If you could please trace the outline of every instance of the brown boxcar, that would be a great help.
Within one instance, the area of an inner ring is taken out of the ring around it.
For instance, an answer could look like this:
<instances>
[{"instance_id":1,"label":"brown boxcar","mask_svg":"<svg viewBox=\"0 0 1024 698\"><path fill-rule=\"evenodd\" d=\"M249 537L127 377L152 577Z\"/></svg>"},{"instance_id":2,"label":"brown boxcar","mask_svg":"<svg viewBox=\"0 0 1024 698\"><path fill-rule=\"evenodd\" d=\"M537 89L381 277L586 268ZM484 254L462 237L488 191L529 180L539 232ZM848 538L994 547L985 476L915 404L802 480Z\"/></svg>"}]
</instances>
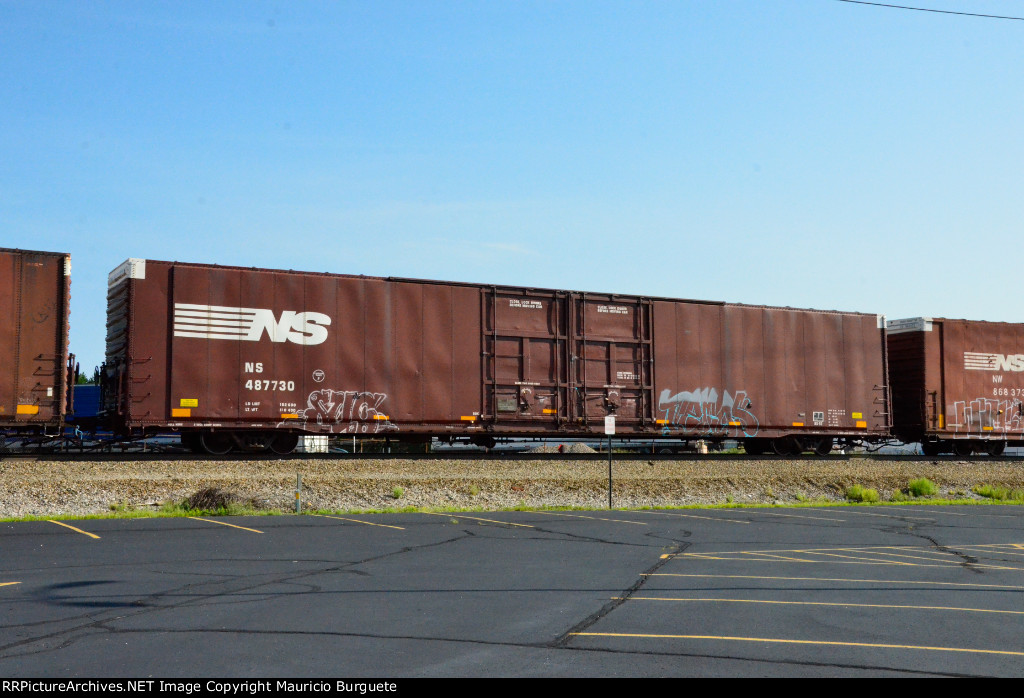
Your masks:
<instances>
[{"instance_id":1,"label":"brown boxcar","mask_svg":"<svg viewBox=\"0 0 1024 698\"><path fill-rule=\"evenodd\" d=\"M754 450L830 449L834 438L884 438L889 429L885 390L884 334L878 316L467 284L130 260L111 273L108 300L107 408L123 430L180 429L195 446L216 452L239 445L288 451L300 432L407 438L446 437L490 444L499 436L583 437L603 434L606 415L615 415L617 434L623 438L741 438Z\"/></svg>"},{"instance_id":2,"label":"brown boxcar","mask_svg":"<svg viewBox=\"0 0 1024 698\"><path fill-rule=\"evenodd\" d=\"M962 456L981 451L999 456L1008 443L1021 443L1024 439L1024 325L1020 324L929 318L890 321L888 329L888 348L891 364L891 384L895 436L905 442L921 442L926 456L950 451Z\"/></svg>"},{"instance_id":3,"label":"brown boxcar","mask_svg":"<svg viewBox=\"0 0 1024 698\"><path fill-rule=\"evenodd\" d=\"M10 432L26 432L53 433L61 429L65 415L68 386L68 363L70 280L70 258L68 254L10 249L0 249L0 316L5 318L5 330L0 335L0 429Z\"/></svg>"}]
</instances>

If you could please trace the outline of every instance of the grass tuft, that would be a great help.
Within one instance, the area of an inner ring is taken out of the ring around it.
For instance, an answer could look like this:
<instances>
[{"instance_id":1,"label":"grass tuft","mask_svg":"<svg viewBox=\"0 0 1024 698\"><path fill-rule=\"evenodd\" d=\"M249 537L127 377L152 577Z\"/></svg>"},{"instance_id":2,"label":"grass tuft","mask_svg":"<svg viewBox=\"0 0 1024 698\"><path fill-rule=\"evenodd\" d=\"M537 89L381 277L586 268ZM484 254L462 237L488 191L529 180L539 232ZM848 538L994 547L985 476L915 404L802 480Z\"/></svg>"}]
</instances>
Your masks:
<instances>
[{"instance_id":1,"label":"grass tuft","mask_svg":"<svg viewBox=\"0 0 1024 698\"><path fill-rule=\"evenodd\" d=\"M990 485L980 485L973 488L974 492L983 497L1000 501L1019 501L1024 500L1024 491L1011 489L1002 487L994 487Z\"/></svg>"},{"instance_id":2,"label":"grass tuft","mask_svg":"<svg viewBox=\"0 0 1024 698\"><path fill-rule=\"evenodd\" d=\"M395 486L392 491L392 497L397 500L401 498L404 494L404 489L401 487Z\"/></svg>"},{"instance_id":3,"label":"grass tuft","mask_svg":"<svg viewBox=\"0 0 1024 698\"><path fill-rule=\"evenodd\" d=\"M908 487L908 493L915 497L930 496L938 494L938 489L936 485L926 478L918 478L909 482Z\"/></svg>"},{"instance_id":4,"label":"grass tuft","mask_svg":"<svg viewBox=\"0 0 1024 698\"><path fill-rule=\"evenodd\" d=\"M878 491L874 489L866 488L858 484L856 484L846 489L845 495L849 501L873 503L880 501L880 497Z\"/></svg>"}]
</instances>

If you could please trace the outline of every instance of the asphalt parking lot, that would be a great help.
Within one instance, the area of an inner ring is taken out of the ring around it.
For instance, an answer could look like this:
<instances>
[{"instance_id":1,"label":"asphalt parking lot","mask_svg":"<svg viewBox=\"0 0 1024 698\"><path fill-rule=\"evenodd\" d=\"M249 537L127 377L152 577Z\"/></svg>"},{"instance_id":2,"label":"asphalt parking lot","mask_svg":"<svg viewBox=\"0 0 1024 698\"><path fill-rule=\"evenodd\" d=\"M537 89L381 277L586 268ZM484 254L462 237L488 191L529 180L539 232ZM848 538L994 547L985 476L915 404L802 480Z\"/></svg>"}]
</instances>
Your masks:
<instances>
[{"instance_id":1,"label":"asphalt parking lot","mask_svg":"<svg viewBox=\"0 0 1024 698\"><path fill-rule=\"evenodd\" d=\"M1017 676L1024 673L1024 510L1013 506L920 507L916 506L469 513L40 521L0 524L0 673L6 677L102 677L705 676L869 676L896 675Z\"/></svg>"}]
</instances>

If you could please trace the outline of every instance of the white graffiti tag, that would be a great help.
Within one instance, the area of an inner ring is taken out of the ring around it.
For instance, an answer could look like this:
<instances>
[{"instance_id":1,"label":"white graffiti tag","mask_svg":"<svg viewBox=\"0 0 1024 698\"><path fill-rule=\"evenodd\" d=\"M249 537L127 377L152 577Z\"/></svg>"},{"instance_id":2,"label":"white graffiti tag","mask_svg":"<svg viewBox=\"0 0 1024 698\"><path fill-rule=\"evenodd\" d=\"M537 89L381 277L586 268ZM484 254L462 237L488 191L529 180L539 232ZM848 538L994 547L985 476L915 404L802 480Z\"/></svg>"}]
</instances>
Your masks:
<instances>
[{"instance_id":1,"label":"white graffiti tag","mask_svg":"<svg viewBox=\"0 0 1024 698\"><path fill-rule=\"evenodd\" d=\"M662 391L659 400L659 411L663 413L666 433L672 426L704 435L722 436L726 435L752 437L759 432L759 421L747 408L752 407L745 391L739 391L732 395L727 391L723 392L720 399L716 388L699 388L692 391L682 391L673 395L668 389Z\"/></svg>"},{"instance_id":2,"label":"white graffiti tag","mask_svg":"<svg viewBox=\"0 0 1024 698\"><path fill-rule=\"evenodd\" d=\"M307 399L307 407L298 413L300 418L307 422L315 420L319 430L331 433L381 433L399 430L398 426L391 422L388 415L380 409L388 394L356 391L338 391L330 389L319 389L310 393Z\"/></svg>"},{"instance_id":3,"label":"white graffiti tag","mask_svg":"<svg viewBox=\"0 0 1024 698\"><path fill-rule=\"evenodd\" d=\"M980 397L969 401L958 401L953 403L949 413L951 418L946 426L957 432L981 432L985 431L1008 432L1021 432L1024 428L1024 404L1018 399L1003 400Z\"/></svg>"}]
</instances>

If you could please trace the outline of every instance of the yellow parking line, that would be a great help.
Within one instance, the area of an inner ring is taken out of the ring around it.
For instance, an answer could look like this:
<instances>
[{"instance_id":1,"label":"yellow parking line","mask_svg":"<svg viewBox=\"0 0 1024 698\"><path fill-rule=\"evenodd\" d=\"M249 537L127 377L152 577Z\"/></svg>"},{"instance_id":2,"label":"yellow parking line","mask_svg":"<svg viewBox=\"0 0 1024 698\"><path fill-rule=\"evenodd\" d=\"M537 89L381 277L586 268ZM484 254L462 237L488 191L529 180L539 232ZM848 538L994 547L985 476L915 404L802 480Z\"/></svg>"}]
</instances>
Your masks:
<instances>
[{"instance_id":1,"label":"yellow parking line","mask_svg":"<svg viewBox=\"0 0 1024 698\"><path fill-rule=\"evenodd\" d=\"M611 519L599 517L594 517L579 515L567 514L559 512L535 511L530 513L578 518L604 521L648 526L646 523L623 520Z\"/></svg>"},{"instance_id":2,"label":"yellow parking line","mask_svg":"<svg viewBox=\"0 0 1024 698\"><path fill-rule=\"evenodd\" d=\"M717 557L709 554L693 553L671 553L667 554L662 554L659 559L665 559L685 556L699 559L716 560L729 560L730 558Z\"/></svg>"},{"instance_id":3,"label":"yellow parking line","mask_svg":"<svg viewBox=\"0 0 1024 698\"><path fill-rule=\"evenodd\" d=\"M775 516L821 520L844 522L846 520L829 517L821 517L809 516L762 511L756 508L749 510L749 513L754 514L754 513L766 515Z\"/></svg>"},{"instance_id":4,"label":"yellow parking line","mask_svg":"<svg viewBox=\"0 0 1024 698\"><path fill-rule=\"evenodd\" d=\"M262 534L263 532L258 530L244 527L219 521L208 519L196 517L186 517L193 520L194 520L218 524L252 532L258 533Z\"/></svg>"},{"instance_id":5,"label":"yellow parking line","mask_svg":"<svg viewBox=\"0 0 1024 698\"><path fill-rule=\"evenodd\" d=\"M948 564L935 564L909 563L890 560L872 560L872 558L835 560L831 559L813 560L775 556L770 559L762 557L710 557L687 553L680 554L669 554L661 555L662 559L670 557L674 559L683 559L689 557L697 559L706 559L722 561L747 563L752 562L768 562L772 563L787 562L806 563L824 565L859 565L894 566L898 565L924 568L928 567L950 569ZM1022 571L1021 568L980 564L971 564L972 569L988 569L1014 571ZM748 553L747 555L753 554L767 556L767 553ZM824 553L814 553L820 555L829 555Z\"/></svg>"},{"instance_id":6,"label":"yellow parking line","mask_svg":"<svg viewBox=\"0 0 1024 698\"><path fill-rule=\"evenodd\" d=\"M640 634L620 633L593 633L581 632L572 634L578 636L665 639L723 641L830 646L930 651L1019 656L1024 657L1024 652L1016 651L930 646L925 646L890 644L787 639L701 635Z\"/></svg>"},{"instance_id":7,"label":"yellow parking line","mask_svg":"<svg viewBox=\"0 0 1024 698\"><path fill-rule=\"evenodd\" d=\"M983 553L1005 555L1016 555L1014 556L1024 555L1024 546L1017 544L1007 544L1016 550L1022 550L1022 552L1017 552L1000 547L979 545L975 546L956 546L958 550L969 551L973 551Z\"/></svg>"},{"instance_id":8,"label":"yellow parking line","mask_svg":"<svg viewBox=\"0 0 1024 698\"><path fill-rule=\"evenodd\" d=\"M963 560L953 557L951 554L936 550L932 553L935 555L943 555L946 557L928 557L924 555L915 555L880 552L872 553L880 556L924 560L932 562L944 562L953 565L960 565L964 564ZM925 550L921 553L929 553L933 551Z\"/></svg>"},{"instance_id":9,"label":"yellow parking line","mask_svg":"<svg viewBox=\"0 0 1024 698\"><path fill-rule=\"evenodd\" d=\"M728 555L735 554L766 553L770 554L787 553L802 553L809 554L824 553L847 552L871 554L875 551L893 550L902 553L926 552L935 549L931 546L856 546L789 549L764 549L729 551L712 551L706 554ZM948 548L960 548L973 547L967 545L949 544ZM973 546L974 547L986 547L984 546Z\"/></svg>"},{"instance_id":10,"label":"yellow parking line","mask_svg":"<svg viewBox=\"0 0 1024 698\"><path fill-rule=\"evenodd\" d=\"M723 579L739 579L785 581L837 582L873 584L916 585L946 586L973 588L1024 590L1024 586L989 584L961 583L953 582L929 581L841 578L796 577L782 576L738 575L725 575L690 573L647 573L643 576L660 576Z\"/></svg>"},{"instance_id":11,"label":"yellow parking line","mask_svg":"<svg viewBox=\"0 0 1024 698\"><path fill-rule=\"evenodd\" d=\"M946 512L939 510L927 509L923 508L919 510L926 513L975 517L990 518L1007 518L1020 519L1020 516L1008 515L986 514L972 512L968 514L966 513ZM979 508L976 504L974 508Z\"/></svg>"},{"instance_id":12,"label":"yellow parking line","mask_svg":"<svg viewBox=\"0 0 1024 698\"><path fill-rule=\"evenodd\" d=\"M780 560L784 561L801 562L818 562L815 560L811 560L800 558L796 558L780 555L765 553L743 553L747 555L758 555L764 558L770 558L766 560L757 558L752 558L758 561L776 561ZM737 557L732 559L738 559Z\"/></svg>"},{"instance_id":13,"label":"yellow parking line","mask_svg":"<svg viewBox=\"0 0 1024 698\"><path fill-rule=\"evenodd\" d=\"M846 554L818 552L811 553L816 555L842 558L848 560L854 560L865 561L877 564L888 564L897 565L916 566L916 564L901 561L891 560L885 560L877 558L868 557L864 557ZM831 562L829 561L819 561L822 562Z\"/></svg>"},{"instance_id":14,"label":"yellow parking line","mask_svg":"<svg viewBox=\"0 0 1024 698\"><path fill-rule=\"evenodd\" d=\"M7 582L5 583L0 583L0 587L20 584L20 582Z\"/></svg>"},{"instance_id":15,"label":"yellow parking line","mask_svg":"<svg viewBox=\"0 0 1024 698\"><path fill-rule=\"evenodd\" d=\"M880 514L853 510L853 507L844 507L844 514L851 514L898 519L915 519L934 522L934 519L927 517L923 517L907 515L903 515L897 516L889 514ZM811 511L821 511L818 509L811 509Z\"/></svg>"},{"instance_id":16,"label":"yellow parking line","mask_svg":"<svg viewBox=\"0 0 1024 698\"><path fill-rule=\"evenodd\" d=\"M100 539L100 536L87 532L59 521L53 520L47 520L51 523L59 525L95 539Z\"/></svg>"},{"instance_id":17,"label":"yellow parking line","mask_svg":"<svg viewBox=\"0 0 1024 698\"><path fill-rule=\"evenodd\" d=\"M626 600L633 601L639 600L656 601L685 602L709 602L787 605L820 606L829 606L859 608L881 608L915 610L956 611L1018 615L1024 615L1024 611L954 607L911 605L877 604L822 602L741 599L717 598L678 598L644 597L631 596Z\"/></svg>"},{"instance_id":18,"label":"yellow parking line","mask_svg":"<svg viewBox=\"0 0 1024 698\"><path fill-rule=\"evenodd\" d=\"M666 512L651 510L631 510L631 513L641 513L656 514L668 516L702 519L714 521L720 521L748 525L752 522L721 517L699 516L700 515L685 514L674 512Z\"/></svg>"},{"instance_id":19,"label":"yellow parking line","mask_svg":"<svg viewBox=\"0 0 1024 698\"><path fill-rule=\"evenodd\" d=\"M440 516L446 516L452 518L461 518L505 525L519 527L536 528L530 525L519 524L505 521L493 520L484 518L452 513L420 512L426 514Z\"/></svg>"},{"instance_id":20,"label":"yellow parking line","mask_svg":"<svg viewBox=\"0 0 1024 698\"><path fill-rule=\"evenodd\" d=\"M314 515L313 516L332 519L355 522L367 525L385 527L401 530L406 530L402 527L382 524L347 518L324 515Z\"/></svg>"}]
</instances>

